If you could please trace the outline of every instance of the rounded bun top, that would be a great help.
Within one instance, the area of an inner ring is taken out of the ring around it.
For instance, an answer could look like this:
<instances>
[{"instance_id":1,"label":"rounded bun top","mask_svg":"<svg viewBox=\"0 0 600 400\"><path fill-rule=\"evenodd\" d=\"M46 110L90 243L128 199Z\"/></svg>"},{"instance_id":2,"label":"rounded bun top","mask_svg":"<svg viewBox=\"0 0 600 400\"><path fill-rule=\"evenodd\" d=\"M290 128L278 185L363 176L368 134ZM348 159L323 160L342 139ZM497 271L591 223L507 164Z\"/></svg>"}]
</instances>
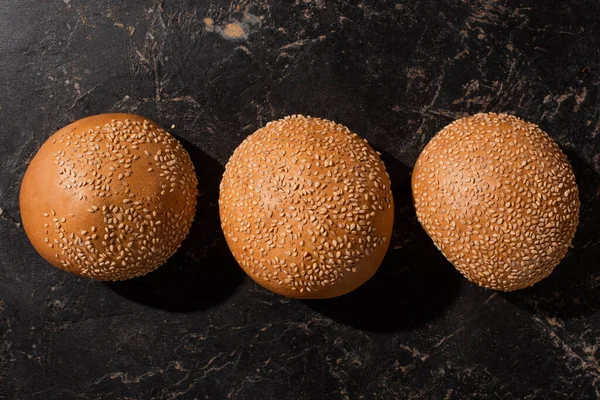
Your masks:
<instances>
[{"instance_id":1,"label":"rounded bun top","mask_svg":"<svg viewBox=\"0 0 600 400\"><path fill-rule=\"evenodd\" d=\"M579 202L577 184L571 167L566 157L555 142L537 126L510 115L489 113L460 119L447 126L433 138L425 148L417 161L412 177L413 193L418 218L429 235L449 260L470 280L480 285L497 290L514 290L529 286L549 275L566 253L575 233L579 218Z\"/></svg>"},{"instance_id":2,"label":"rounded bun top","mask_svg":"<svg viewBox=\"0 0 600 400\"><path fill-rule=\"evenodd\" d=\"M122 280L146 274L165 262L176 250L189 231L195 212L197 192L197 181L192 163L187 152L175 138L153 123L139 116L127 114L106 114L84 118L69 125L55 133L41 148L31 163L24 177L20 197L22 218L25 229L34 246L43 257L55 266L77 274L102 280Z\"/></svg>"},{"instance_id":3,"label":"rounded bun top","mask_svg":"<svg viewBox=\"0 0 600 400\"><path fill-rule=\"evenodd\" d=\"M393 220L393 203L389 179L380 157L365 141L342 125L323 119L294 115L268 124L251 135L237 148L227 165L221 185L220 210L222 225L228 243L235 257L247 273L260 284L273 291L290 297L321 298L338 296L354 289L371 277L381 263L389 242Z\"/></svg>"}]
</instances>

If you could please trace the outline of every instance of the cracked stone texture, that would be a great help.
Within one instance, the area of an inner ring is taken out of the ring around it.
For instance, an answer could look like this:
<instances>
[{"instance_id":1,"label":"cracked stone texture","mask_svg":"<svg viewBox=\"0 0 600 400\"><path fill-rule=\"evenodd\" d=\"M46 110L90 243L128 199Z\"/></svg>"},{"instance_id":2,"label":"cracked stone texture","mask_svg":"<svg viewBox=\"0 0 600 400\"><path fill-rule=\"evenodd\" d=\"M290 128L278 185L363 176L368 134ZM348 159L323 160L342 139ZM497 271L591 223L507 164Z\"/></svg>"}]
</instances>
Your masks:
<instances>
[{"instance_id":1,"label":"cracked stone texture","mask_svg":"<svg viewBox=\"0 0 600 400\"><path fill-rule=\"evenodd\" d=\"M77 0L1 0L0 5L0 365L0 399L591 399L600 397L600 284L599 259L600 134L600 3L592 0L553 2L501 1L276 1L108 0L101 2ZM289 300L267 292L246 278L230 256L220 231L217 210L218 183L227 158L245 137L269 121L296 112L333 119L350 127L382 152L392 178L397 210L392 244L380 272L360 290L338 299L312 302ZM117 284L104 284L74 277L47 265L29 244L20 224L18 189L29 160L52 133L77 118L104 112L129 112L143 115L168 128L185 142L198 170L201 194L197 219L184 246L170 262L145 278ZM565 150L573 164L580 187L583 219L569 255L548 279L530 289L510 294L497 293L471 285L439 254L417 223L410 201L409 172L428 139L453 119L481 111L509 112L541 125Z\"/></svg>"}]
</instances>

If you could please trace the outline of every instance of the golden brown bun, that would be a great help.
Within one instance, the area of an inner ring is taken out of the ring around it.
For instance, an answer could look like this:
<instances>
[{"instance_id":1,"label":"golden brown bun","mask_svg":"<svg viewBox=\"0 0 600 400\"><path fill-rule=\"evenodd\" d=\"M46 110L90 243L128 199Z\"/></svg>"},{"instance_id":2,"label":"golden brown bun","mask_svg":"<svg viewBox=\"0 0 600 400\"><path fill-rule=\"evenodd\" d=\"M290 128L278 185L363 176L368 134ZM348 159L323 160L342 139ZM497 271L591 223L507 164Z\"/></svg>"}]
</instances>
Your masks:
<instances>
[{"instance_id":1,"label":"golden brown bun","mask_svg":"<svg viewBox=\"0 0 600 400\"><path fill-rule=\"evenodd\" d=\"M343 126L327 120L295 115L268 124L251 135L237 148L227 165L220 188L220 217L226 239L235 258L249 276L262 286L284 296L299 298L328 298L342 295L359 287L376 272L386 252L391 235L394 209L389 179L383 163L377 153L361 138Z\"/></svg>"},{"instance_id":2,"label":"golden brown bun","mask_svg":"<svg viewBox=\"0 0 600 400\"><path fill-rule=\"evenodd\" d=\"M153 270L166 261L176 250L189 231L195 212L197 193L197 181L189 155L177 140L153 123L141 117L127 114L104 114L81 119L60 130L48 139L31 162L22 183L20 195L21 214L25 231L37 251L54 266L79 275L106 281L122 280L143 275Z\"/></svg>"},{"instance_id":3,"label":"golden brown bun","mask_svg":"<svg viewBox=\"0 0 600 400\"><path fill-rule=\"evenodd\" d=\"M495 290L510 291L528 287L548 276L565 255L571 243L578 224L580 206L576 181L571 167L566 157L555 142L535 125L510 115L487 113L457 120L440 131L429 143L418 158L412 177L412 189L418 219L435 244L465 277L476 284Z\"/></svg>"}]
</instances>

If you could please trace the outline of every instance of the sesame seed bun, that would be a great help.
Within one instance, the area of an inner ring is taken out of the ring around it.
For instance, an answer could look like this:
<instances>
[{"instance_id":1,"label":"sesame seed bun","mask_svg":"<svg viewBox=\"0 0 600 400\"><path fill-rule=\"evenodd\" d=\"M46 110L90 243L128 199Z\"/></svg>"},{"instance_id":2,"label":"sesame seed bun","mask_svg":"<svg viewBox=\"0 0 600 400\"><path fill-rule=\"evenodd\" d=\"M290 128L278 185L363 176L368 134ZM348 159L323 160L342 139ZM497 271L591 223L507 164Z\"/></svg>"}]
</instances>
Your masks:
<instances>
[{"instance_id":1,"label":"sesame seed bun","mask_svg":"<svg viewBox=\"0 0 600 400\"><path fill-rule=\"evenodd\" d=\"M106 281L122 280L143 275L153 270L166 261L176 250L189 231L195 211L197 194L197 181L189 155L175 138L153 123L141 117L127 114L104 114L81 119L60 130L48 139L31 162L23 179L20 195L21 214L25 230L32 244L43 257L54 266L75 274Z\"/></svg>"},{"instance_id":2,"label":"sesame seed bun","mask_svg":"<svg viewBox=\"0 0 600 400\"><path fill-rule=\"evenodd\" d=\"M248 275L262 286L281 295L297 298L328 298L342 295L359 287L376 272L386 252L391 235L394 210L389 178L380 157L365 141L342 125L323 119L294 115L268 124L251 135L237 148L227 164L220 189L220 213L222 227L229 246L235 258Z\"/></svg>"},{"instance_id":3,"label":"sesame seed bun","mask_svg":"<svg viewBox=\"0 0 600 400\"><path fill-rule=\"evenodd\" d=\"M547 277L566 254L578 226L580 205L577 186L572 169L566 157L555 142L537 126L510 115L489 113L460 119L447 126L432 139L418 158L412 177L412 189L418 219L435 244L465 277L476 284L495 290L510 291L528 287Z\"/></svg>"}]
</instances>

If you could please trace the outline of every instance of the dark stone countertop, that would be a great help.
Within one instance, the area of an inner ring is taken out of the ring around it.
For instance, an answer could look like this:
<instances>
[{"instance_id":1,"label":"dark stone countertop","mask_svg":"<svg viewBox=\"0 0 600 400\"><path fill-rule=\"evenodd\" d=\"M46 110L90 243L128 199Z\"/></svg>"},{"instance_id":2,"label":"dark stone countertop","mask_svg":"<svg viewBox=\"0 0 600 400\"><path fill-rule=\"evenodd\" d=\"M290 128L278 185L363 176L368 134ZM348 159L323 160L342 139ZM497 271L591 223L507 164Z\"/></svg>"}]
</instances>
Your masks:
<instances>
[{"instance_id":1,"label":"dark stone countertop","mask_svg":"<svg viewBox=\"0 0 600 400\"><path fill-rule=\"evenodd\" d=\"M590 399L600 397L600 241L598 204L600 195L600 4L593 0L553 2L503 1L313 1L73 0L0 0L0 380L0 399L545 399ZM245 137L270 120L295 113L324 117L343 123L364 137L383 154L393 180L396 205L395 231L389 253L377 275L358 291L333 301L306 302L286 299L263 290L244 275L229 254L220 231L217 210L218 184L227 158ZM46 138L62 126L86 115L117 111L141 114L168 128L185 142L198 169L201 193L198 217L181 251L163 267L144 278L117 284L106 284L74 277L48 265L35 253L19 223L18 188L29 161ZM426 141L453 119L481 111L506 111L538 124L562 146L573 164L582 194L582 222L569 255L549 278L532 288L507 295L479 288L462 278L434 247L417 222L410 202L409 173Z\"/></svg>"}]
</instances>

